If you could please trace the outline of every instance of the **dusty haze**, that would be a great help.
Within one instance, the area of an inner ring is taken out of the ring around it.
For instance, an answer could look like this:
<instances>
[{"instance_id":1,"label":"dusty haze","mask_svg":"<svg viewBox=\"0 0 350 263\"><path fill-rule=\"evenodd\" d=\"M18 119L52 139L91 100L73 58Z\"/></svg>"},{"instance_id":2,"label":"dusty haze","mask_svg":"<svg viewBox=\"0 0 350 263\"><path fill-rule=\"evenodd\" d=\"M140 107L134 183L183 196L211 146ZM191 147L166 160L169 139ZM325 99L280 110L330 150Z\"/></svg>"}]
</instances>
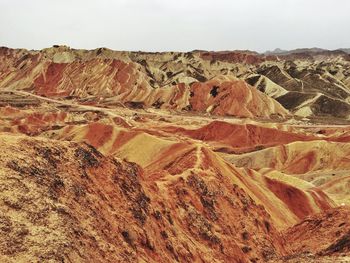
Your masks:
<instances>
[{"instance_id":1,"label":"dusty haze","mask_svg":"<svg viewBox=\"0 0 350 263\"><path fill-rule=\"evenodd\" d=\"M71 1L33 0L29 1L15 0L0 0L0 46L20 47L32 49L39 49L57 44L64 44L77 48L94 48L102 46L118 50L134 50L163 51L167 50L186 51L195 49L218 50L248 49L252 50L263 51L276 48L291 49L303 47L318 47L332 49L350 47L350 38L345 32L346 25L350 25L350 17L347 12L350 8L350 2L346 0L327 1L323 0L287 0L283 1L275 0L258 1L254 0L241 1L219 0L166 1L154 0L79 0Z\"/></svg>"}]
</instances>

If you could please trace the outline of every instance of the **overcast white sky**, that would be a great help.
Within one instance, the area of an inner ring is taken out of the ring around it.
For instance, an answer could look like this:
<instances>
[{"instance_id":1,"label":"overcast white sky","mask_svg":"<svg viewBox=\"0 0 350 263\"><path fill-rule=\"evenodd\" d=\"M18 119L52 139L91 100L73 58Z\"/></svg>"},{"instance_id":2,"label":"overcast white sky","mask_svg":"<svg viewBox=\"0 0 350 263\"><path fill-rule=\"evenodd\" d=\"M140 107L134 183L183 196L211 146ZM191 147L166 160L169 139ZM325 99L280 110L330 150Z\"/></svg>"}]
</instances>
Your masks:
<instances>
[{"instance_id":1,"label":"overcast white sky","mask_svg":"<svg viewBox=\"0 0 350 263\"><path fill-rule=\"evenodd\" d=\"M304 47L318 47L332 49L343 47L350 47L350 0L0 0L0 46L7 46L17 48L39 49L57 44L65 44L75 48L84 48L91 49L99 47L106 47L117 50L129 50L162 51L166 50L181 51L189 51L194 49L221 50L249 49L259 51L263 51L276 48L289 49Z\"/></svg>"}]
</instances>

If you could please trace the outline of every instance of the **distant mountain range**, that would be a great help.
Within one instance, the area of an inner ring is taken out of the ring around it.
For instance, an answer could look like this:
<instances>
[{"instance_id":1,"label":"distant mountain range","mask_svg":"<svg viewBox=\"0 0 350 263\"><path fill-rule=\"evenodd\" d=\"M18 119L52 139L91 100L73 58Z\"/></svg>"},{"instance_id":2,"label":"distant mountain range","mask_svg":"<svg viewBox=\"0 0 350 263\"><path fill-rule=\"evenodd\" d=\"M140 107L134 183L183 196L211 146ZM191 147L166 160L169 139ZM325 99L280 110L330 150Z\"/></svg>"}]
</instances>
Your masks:
<instances>
[{"instance_id":1,"label":"distant mountain range","mask_svg":"<svg viewBox=\"0 0 350 263\"><path fill-rule=\"evenodd\" d=\"M343 48L338 50L341 50L349 54L350 54L350 48Z\"/></svg>"},{"instance_id":2,"label":"distant mountain range","mask_svg":"<svg viewBox=\"0 0 350 263\"><path fill-rule=\"evenodd\" d=\"M285 55L301 53L311 53L309 52L316 53L320 52L337 51L342 51L347 53L350 54L350 48L340 48L335 50L331 50L314 47L315 48L302 48L290 50L285 50L278 48L272 51L267 51L262 54L269 55Z\"/></svg>"}]
</instances>

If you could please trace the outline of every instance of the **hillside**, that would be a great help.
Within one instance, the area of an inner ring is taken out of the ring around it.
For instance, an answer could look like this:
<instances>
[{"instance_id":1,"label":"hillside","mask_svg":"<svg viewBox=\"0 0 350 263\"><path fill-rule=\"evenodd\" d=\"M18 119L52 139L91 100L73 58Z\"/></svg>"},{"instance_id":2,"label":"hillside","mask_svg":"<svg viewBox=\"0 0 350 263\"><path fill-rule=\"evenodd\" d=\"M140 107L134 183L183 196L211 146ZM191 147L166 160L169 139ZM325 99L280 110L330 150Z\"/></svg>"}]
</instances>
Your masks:
<instances>
[{"instance_id":1,"label":"hillside","mask_svg":"<svg viewBox=\"0 0 350 263\"><path fill-rule=\"evenodd\" d=\"M350 65L344 53L302 50L308 54L264 55L248 51L210 52L206 51L154 53L113 51L108 49L78 50L61 45L39 51L0 48L0 185L0 262L346 262L349 258L349 225L346 220L350 215L350 166L349 106Z\"/></svg>"}]
</instances>

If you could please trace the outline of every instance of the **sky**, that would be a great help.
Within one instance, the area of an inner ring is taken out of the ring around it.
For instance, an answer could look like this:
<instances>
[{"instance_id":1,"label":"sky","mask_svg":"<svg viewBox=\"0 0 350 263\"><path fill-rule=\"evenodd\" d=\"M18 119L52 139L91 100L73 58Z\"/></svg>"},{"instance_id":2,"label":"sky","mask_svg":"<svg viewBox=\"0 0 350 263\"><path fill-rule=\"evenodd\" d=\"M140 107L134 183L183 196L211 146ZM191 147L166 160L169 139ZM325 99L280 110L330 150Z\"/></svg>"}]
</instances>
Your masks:
<instances>
[{"instance_id":1,"label":"sky","mask_svg":"<svg viewBox=\"0 0 350 263\"><path fill-rule=\"evenodd\" d=\"M40 49L57 44L78 48L90 49L105 47L116 50L151 51L190 51L195 49L210 50L254 50L260 52L277 48L288 49L317 47L329 49L350 48L350 0L0 0L0 45L15 48Z\"/></svg>"}]
</instances>

